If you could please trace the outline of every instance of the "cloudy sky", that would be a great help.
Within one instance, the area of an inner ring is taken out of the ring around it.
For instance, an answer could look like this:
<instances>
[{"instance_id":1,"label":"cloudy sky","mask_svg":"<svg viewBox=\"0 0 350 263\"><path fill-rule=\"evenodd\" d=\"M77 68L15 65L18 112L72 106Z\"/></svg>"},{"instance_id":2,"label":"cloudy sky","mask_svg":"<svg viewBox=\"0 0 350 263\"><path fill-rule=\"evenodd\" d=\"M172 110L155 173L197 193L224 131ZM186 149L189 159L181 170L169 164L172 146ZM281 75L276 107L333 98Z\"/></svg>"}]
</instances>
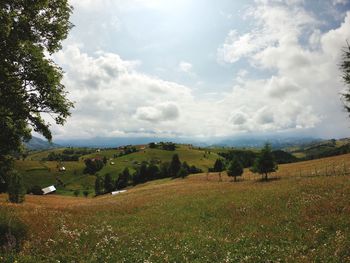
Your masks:
<instances>
[{"instance_id":1,"label":"cloudy sky","mask_svg":"<svg viewBox=\"0 0 350 263\"><path fill-rule=\"evenodd\" d=\"M302 134L325 138L350 136L350 121L343 109L339 96L344 87L339 70L342 49L350 38L350 0L344 0L217 0L71 0L74 10L72 21L75 26L60 52L55 54L54 59L65 71L64 83L69 93L69 98L75 102L75 108L65 126L61 127L53 125L54 139L137 136L170 137L190 137L205 138L253 133L279 133Z\"/></svg>"}]
</instances>

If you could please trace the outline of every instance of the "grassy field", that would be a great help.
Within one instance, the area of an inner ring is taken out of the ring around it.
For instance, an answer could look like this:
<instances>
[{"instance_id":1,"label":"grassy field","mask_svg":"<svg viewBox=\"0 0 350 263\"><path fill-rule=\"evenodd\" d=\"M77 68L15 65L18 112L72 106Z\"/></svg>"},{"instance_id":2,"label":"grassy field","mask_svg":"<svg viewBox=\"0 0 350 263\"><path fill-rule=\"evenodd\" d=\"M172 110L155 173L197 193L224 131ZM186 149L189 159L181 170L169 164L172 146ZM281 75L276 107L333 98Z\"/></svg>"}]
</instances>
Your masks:
<instances>
[{"instance_id":1,"label":"grassy field","mask_svg":"<svg viewBox=\"0 0 350 263\"><path fill-rule=\"evenodd\" d=\"M222 182L218 182L218 174L201 174L175 180L166 179L152 182L129 189L126 193L115 196L108 195L97 198L74 198L55 195L49 196L27 196L26 202L21 205L8 204L5 194L0 196L0 212L9 211L24 221L29 227L29 236L20 253L11 254L3 254L1 260L5 262L81 262L350 262L350 180L346 173L335 175L329 172L328 176L307 174L300 176L300 169L322 169L326 163L348 164L350 160L349 155L280 166L279 172L272 176L281 179L261 182L252 178L247 170L243 181L234 184L225 174Z\"/></svg>"}]
</instances>

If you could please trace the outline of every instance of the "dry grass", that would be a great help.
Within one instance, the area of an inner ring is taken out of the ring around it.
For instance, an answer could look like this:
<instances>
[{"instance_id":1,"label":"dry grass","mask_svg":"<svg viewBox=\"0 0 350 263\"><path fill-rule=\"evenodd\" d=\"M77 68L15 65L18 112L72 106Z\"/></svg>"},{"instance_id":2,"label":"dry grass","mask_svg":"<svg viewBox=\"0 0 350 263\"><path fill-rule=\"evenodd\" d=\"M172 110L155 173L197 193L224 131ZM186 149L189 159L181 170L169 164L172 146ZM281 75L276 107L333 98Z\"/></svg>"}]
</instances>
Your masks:
<instances>
[{"instance_id":1,"label":"dry grass","mask_svg":"<svg viewBox=\"0 0 350 263\"><path fill-rule=\"evenodd\" d=\"M74 262L350 262L350 181L348 176L333 176L299 177L297 171L323 167L327 164L349 164L350 154L338 157L281 166L277 175L282 178L264 183L254 180L246 180L236 183L231 182L227 176L223 174L223 182L218 182L218 174L209 174L209 181L206 174L191 176L185 179L155 181L130 189L125 193L115 196L108 195L97 198L75 198L59 196L27 196L24 205L14 205L6 202L6 196L0 194L0 212L4 209L12 211L29 226L30 235L21 252L12 254L3 254L2 259L6 262ZM247 170L243 178L253 179Z\"/></svg>"}]
</instances>

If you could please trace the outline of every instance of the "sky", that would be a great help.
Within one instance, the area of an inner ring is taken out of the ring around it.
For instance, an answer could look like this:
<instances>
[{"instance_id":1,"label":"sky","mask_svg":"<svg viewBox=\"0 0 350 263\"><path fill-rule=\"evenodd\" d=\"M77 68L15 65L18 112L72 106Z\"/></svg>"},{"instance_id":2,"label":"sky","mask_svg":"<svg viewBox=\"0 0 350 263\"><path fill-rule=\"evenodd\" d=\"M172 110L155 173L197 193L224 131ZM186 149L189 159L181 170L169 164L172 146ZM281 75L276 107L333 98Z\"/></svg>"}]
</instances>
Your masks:
<instances>
[{"instance_id":1,"label":"sky","mask_svg":"<svg viewBox=\"0 0 350 263\"><path fill-rule=\"evenodd\" d=\"M52 58L65 72L63 82L68 92L68 98L76 103L71 115L64 126L52 125L54 139L64 139L106 137L170 137L207 138L267 133L272 134L284 133L327 138L350 137L350 120L342 105L340 94L345 88L339 68L343 48L350 39L350 0L254 0L249 1L216 0L70 0L74 10L71 20L74 26L60 51Z\"/></svg>"}]
</instances>

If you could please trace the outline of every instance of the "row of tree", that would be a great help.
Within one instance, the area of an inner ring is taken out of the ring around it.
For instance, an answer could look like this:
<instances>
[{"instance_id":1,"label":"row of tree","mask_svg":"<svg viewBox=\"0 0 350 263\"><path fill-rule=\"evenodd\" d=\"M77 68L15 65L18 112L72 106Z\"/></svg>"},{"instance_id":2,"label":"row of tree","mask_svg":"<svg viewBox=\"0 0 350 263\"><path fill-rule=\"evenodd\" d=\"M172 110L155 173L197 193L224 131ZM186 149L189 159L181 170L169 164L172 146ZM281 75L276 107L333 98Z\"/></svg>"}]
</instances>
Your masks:
<instances>
[{"instance_id":1,"label":"row of tree","mask_svg":"<svg viewBox=\"0 0 350 263\"><path fill-rule=\"evenodd\" d=\"M123 189L129 185L135 185L143 183L154 180L166 178L184 178L191 174L201 173L203 171L193 165L191 166L186 163L188 162L181 162L179 158L178 154L174 154L170 163L168 162L161 163L159 166L154 162L142 162L140 166L136 170L133 174L130 174L129 169L125 168L122 173L119 174L118 178L114 181L112 177L109 173L103 177L98 174L95 183L95 189L96 195L99 195L117 190Z\"/></svg>"}]
</instances>

